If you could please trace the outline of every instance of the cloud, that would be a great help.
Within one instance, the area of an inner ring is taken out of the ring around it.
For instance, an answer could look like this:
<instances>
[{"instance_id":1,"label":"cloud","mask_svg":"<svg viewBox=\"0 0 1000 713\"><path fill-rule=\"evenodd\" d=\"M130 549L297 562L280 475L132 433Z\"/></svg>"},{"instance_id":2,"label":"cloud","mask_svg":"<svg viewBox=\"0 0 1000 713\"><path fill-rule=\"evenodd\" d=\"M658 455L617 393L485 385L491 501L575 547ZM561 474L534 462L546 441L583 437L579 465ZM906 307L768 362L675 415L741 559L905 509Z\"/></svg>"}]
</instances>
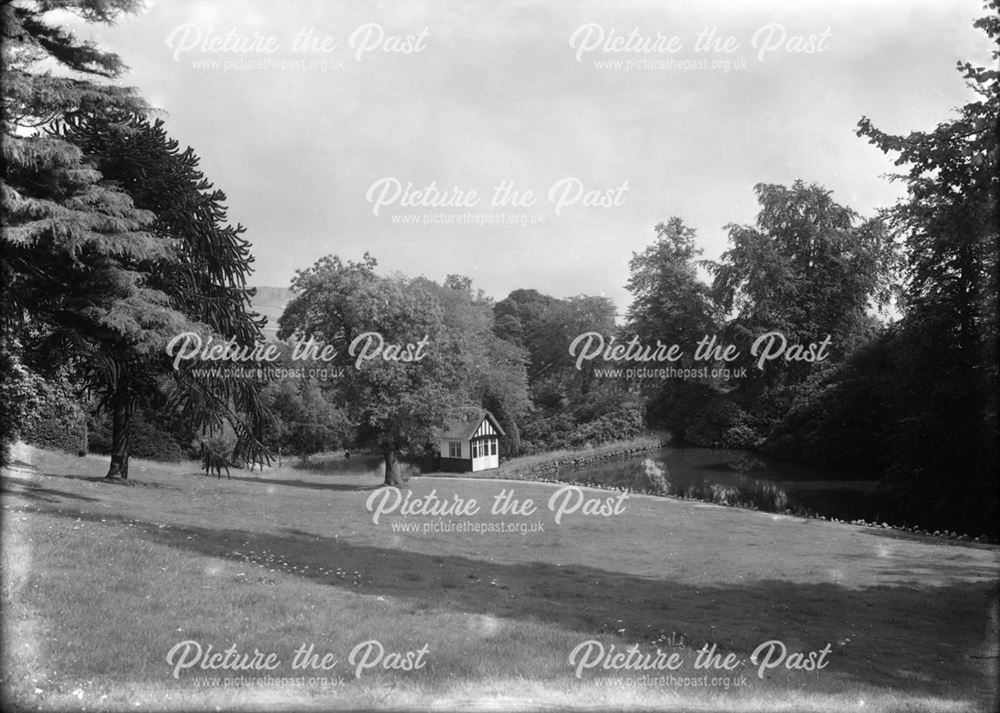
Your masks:
<instances>
[{"instance_id":1,"label":"cloud","mask_svg":"<svg viewBox=\"0 0 1000 713\"><path fill-rule=\"evenodd\" d=\"M894 200L899 191L879 176L892 169L890 161L853 134L862 114L893 132L931 126L968 97L953 63L963 57L985 62L989 44L970 24L981 10L976 3L761 2L544 4L520 2L330 3L314 0L296 3L242 2L159 3L111 28L87 29L134 67L127 79L168 112L167 127L177 139L196 148L208 176L228 194L231 218L246 225L257 256L257 284L285 285L294 271L331 252L354 258L369 250L386 269L438 278L461 272L499 299L514 288L535 288L555 295L608 294L624 312L628 257L651 241L655 223L677 214L697 229L707 258L725 249L724 223L752 221L756 211L751 187L758 182L817 181L863 215ZM473 212L544 217L544 223L492 225L447 224L426 216L455 211L397 206L376 217L364 195L373 182L388 175L413 184L480 191L484 202ZM545 197L554 181L575 176L591 191L604 192L627 181L624 203L606 208L576 204L557 217ZM639 43L677 35L684 47L675 53L615 52L613 39L633 34ZM493 188L503 180L536 194L535 208L490 207ZM166 40L177 26L196 25L210 44L182 52L176 61ZM609 43L578 58L569 37L585 23L599 26ZM220 50L227 31L237 40L274 36L281 48L272 54ZM787 39L762 59L751 41L759 27L778 23ZM712 31L719 42L730 35L739 46L733 53L693 51L698 33ZM357 27L375 24L383 40L359 58L350 40ZM338 45L331 52L291 52L292 38L303 32ZM599 67L595 62L642 60L706 63L700 67ZM391 214L416 214L418 223L392 223ZM746 66L728 71L709 64L728 60ZM816 52L817 37L828 30L827 46ZM788 52L807 45L811 35L814 52Z\"/></svg>"}]
</instances>

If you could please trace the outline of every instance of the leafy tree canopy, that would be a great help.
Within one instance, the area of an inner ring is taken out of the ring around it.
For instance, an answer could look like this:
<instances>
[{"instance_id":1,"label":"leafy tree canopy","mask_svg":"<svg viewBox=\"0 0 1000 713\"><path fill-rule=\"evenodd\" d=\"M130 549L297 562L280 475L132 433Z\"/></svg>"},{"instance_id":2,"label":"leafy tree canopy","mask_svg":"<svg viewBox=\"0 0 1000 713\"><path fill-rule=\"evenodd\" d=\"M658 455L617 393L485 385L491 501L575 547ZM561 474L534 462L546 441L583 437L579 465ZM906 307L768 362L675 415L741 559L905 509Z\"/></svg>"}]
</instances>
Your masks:
<instances>
[{"instance_id":1,"label":"leafy tree canopy","mask_svg":"<svg viewBox=\"0 0 1000 713\"><path fill-rule=\"evenodd\" d=\"M818 185L797 181L790 187L772 184L758 184L755 188L760 208L755 225L728 224L730 246L718 262L703 262L713 276L713 296L720 310L730 318L728 329L735 342L743 341L742 353L747 353L747 342L766 332L781 331L790 343L810 343L831 335L835 352L842 354L855 345L858 334L870 332L870 309L889 302L896 261L896 248L880 220L861 221L854 211L833 201L831 193ZM778 380L797 372L796 380L805 374L793 367L770 369L771 379Z\"/></svg>"},{"instance_id":2,"label":"leafy tree canopy","mask_svg":"<svg viewBox=\"0 0 1000 713\"><path fill-rule=\"evenodd\" d=\"M382 276L375 273L376 261L368 254L360 262L344 261L332 255L297 273L291 286L296 294L280 319L279 339L311 340L336 348L331 364L343 365L345 374L330 387L358 427L358 441L379 447L385 457L387 485L399 485L397 462L400 451L417 451L432 441L449 411L491 395L515 409L523 389L516 364L496 368L490 361L492 317L489 303L472 293L469 281L450 277L442 287L424 278L411 279L400 275Z\"/></svg>"},{"instance_id":3,"label":"leafy tree canopy","mask_svg":"<svg viewBox=\"0 0 1000 713\"><path fill-rule=\"evenodd\" d=\"M696 231L686 226L680 218L674 216L666 224L660 223L655 227L656 241L640 253L633 255L629 263L630 275L627 287L634 297L626 315L628 331L651 343L660 338L666 343L689 343L713 331L712 306L708 287L698 279L696 261L702 251L695 246Z\"/></svg>"}]
</instances>

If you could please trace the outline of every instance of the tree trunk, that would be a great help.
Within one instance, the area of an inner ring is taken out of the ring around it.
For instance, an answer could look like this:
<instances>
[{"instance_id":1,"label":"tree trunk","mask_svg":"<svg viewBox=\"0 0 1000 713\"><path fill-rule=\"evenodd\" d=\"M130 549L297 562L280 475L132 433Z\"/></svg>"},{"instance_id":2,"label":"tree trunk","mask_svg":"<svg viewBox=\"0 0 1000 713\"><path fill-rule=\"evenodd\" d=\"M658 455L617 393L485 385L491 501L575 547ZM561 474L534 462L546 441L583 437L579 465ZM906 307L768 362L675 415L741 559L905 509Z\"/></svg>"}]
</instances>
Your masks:
<instances>
[{"instance_id":1,"label":"tree trunk","mask_svg":"<svg viewBox=\"0 0 1000 713\"><path fill-rule=\"evenodd\" d=\"M400 476L397 452L391 447L386 447L383 451L385 470L385 475L384 486L399 487L403 484Z\"/></svg>"},{"instance_id":2,"label":"tree trunk","mask_svg":"<svg viewBox=\"0 0 1000 713\"><path fill-rule=\"evenodd\" d=\"M117 478L128 479L129 445L129 434L130 408L128 391L126 387L121 387L115 396L112 411L112 437L111 460L109 471L105 477L111 479Z\"/></svg>"},{"instance_id":3,"label":"tree trunk","mask_svg":"<svg viewBox=\"0 0 1000 713\"><path fill-rule=\"evenodd\" d=\"M519 429L517 424L512 417L508 422L509 423L508 430L508 447L509 457L514 457L519 453L521 441Z\"/></svg>"}]
</instances>

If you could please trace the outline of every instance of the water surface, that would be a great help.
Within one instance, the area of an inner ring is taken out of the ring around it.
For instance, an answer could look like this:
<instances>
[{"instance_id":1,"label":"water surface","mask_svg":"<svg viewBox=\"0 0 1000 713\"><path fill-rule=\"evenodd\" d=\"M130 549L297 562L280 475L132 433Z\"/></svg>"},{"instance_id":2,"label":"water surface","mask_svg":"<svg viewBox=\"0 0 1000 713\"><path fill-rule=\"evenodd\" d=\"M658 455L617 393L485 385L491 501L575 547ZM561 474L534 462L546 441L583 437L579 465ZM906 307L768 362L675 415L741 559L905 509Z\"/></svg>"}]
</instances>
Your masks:
<instances>
[{"instance_id":1,"label":"water surface","mask_svg":"<svg viewBox=\"0 0 1000 713\"><path fill-rule=\"evenodd\" d=\"M886 498L877 489L877 476L843 470L773 460L745 451L719 449L668 447L647 455L611 460L563 470L548 476L558 481L640 492L647 492L700 499L723 504L757 508L765 511L818 515L849 520L881 521L890 519L891 508Z\"/></svg>"}]
</instances>

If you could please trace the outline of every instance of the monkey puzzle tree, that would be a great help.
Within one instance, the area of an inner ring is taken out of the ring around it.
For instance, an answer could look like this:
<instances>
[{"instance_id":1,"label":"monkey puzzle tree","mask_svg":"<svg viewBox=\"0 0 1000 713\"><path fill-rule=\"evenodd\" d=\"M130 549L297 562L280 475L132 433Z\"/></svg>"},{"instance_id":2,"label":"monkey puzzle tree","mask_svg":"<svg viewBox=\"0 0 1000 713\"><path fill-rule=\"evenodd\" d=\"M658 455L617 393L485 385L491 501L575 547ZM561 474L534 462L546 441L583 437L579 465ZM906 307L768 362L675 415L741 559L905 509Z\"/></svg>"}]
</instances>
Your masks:
<instances>
[{"instance_id":1,"label":"monkey puzzle tree","mask_svg":"<svg viewBox=\"0 0 1000 713\"><path fill-rule=\"evenodd\" d=\"M3 223L4 321L4 338L18 337L28 345L50 335L53 321L73 322L72 314L85 311L90 318L89 331L108 334L127 330L138 351L155 349L148 339L150 333L176 322L161 296L143 288L139 275L118 269L119 261L161 259L169 256L170 245L146 231L153 214L136 208L127 195L103 181L76 146L45 131L69 112L115 110L134 113L144 112L145 104L135 91L94 81L118 76L125 68L118 56L98 49L93 44L78 42L72 34L47 22L47 12L64 8L91 21L108 22L136 5L132 2L66 2L40 6L3 3L3 109L2 116L4 165L2 179ZM75 76L58 76L35 70L40 61L52 59ZM87 290L100 292L98 300L80 296Z\"/></svg>"},{"instance_id":2,"label":"monkey puzzle tree","mask_svg":"<svg viewBox=\"0 0 1000 713\"><path fill-rule=\"evenodd\" d=\"M249 244L242 236L244 227L226 224L225 193L212 187L198 168L199 159L190 146L183 151L166 133L161 122L107 114L85 115L77 113L69 116L57 126L61 136L80 147L104 177L127 191L137 207L151 211L155 218L149 230L175 247L168 258L131 266L144 274L144 285L167 296L169 307L177 311L187 323L183 330L230 338L240 345L250 345L261 339L262 320L250 311L251 290L245 286L253 261ZM112 408L113 438L113 464L127 436L129 393L167 388L169 405L194 430L215 431L228 422L237 436L236 454L248 460L267 459L260 442L267 416L256 379L204 370L188 362L171 371L162 343L178 332L162 332L160 349L147 359L131 360L136 368L119 371L110 380L100 371L93 380ZM174 377L164 384L162 377L167 372Z\"/></svg>"},{"instance_id":3,"label":"monkey puzzle tree","mask_svg":"<svg viewBox=\"0 0 1000 713\"><path fill-rule=\"evenodd\" d=\"M62 8L89 20L109 22L136 3L86 0L80 2L4 5L3 176L3 273L8 286L3 307L5 336L17 334L39 363L71 365L84 383L98 391L113 417L115 435L109 477L128 477L128 415L151 389L164 388L170 370L163 347L171 336L182 331L217 332L246 343L257 338L259 324L248 314L245 281L252 259L240 228L225 226L224 196L202 178L193 151L179 152L160 126L144 120L145 104L134 91L93 81L92 77L115 78L125 69L119 58L49 23L47 13ZM266 414L259 406L256 383L224 378L206 379L188 371L175 374L170 386L173 405L193 423L211 426L230 421L238 434L238 447L249 457L262 455L257 437ZM37 69L41 60L56 61L75 76L54 77Z\"/></svg>"}]
</instances>

